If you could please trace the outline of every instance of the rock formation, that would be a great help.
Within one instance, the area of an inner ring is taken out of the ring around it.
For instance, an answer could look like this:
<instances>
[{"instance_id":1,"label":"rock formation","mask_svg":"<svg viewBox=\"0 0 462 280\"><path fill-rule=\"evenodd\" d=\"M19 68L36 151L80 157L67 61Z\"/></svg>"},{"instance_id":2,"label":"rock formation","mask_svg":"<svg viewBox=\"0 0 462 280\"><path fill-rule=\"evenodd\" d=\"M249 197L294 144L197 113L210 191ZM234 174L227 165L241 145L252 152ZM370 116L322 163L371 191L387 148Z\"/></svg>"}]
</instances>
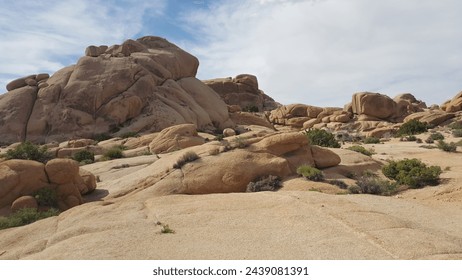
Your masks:
<instances>
[{"instance_id":1,"label":"rock formation","mask_svg":"<svg viewBox=\"0 0 462 280\"><path fill-rule=\"evenodd\" d=\"M453 112L462 111L462 92L459 92L454 98L445 102L445 103L441 105L441 109L444 111L449 112Z\"/></svg>"},{"instance_id":2,"label":"rock formation","mask_svg":"<svg viewBox=\"0 0 462 280\"><path fill-rule=\"evenodd\" d=\"M135 40L127 40L123 44L110 47L87 47L86 56L79 59L76 65L63 68L50 77L44 74L34 75L18 79L8 84L6 94L0 95L0 133L3 141L8 143L26 140L37 142L61 141L78 138L92 138L95 134L134 131L138 132L157 131L176 124L193 123L202 130L222 129L234 126L228 115L227 106L213 90L195 78L198 65L198 59L162 38L149 36Z\"/></svg>"},{"instance_id":3,"label":"rock formation","mask_svg":"<svg viewBox=\"0 0 462 280\"><path fill-rule=\"evenodd\" d=\"M257 77L249 74L241 74L233 78L221 78L203 81L206 84L219 94L228 105L236 105L245 111L269 111L277 108L280 104L276 103L274 100L259 89Z\"/></svg>"}]
</instances>

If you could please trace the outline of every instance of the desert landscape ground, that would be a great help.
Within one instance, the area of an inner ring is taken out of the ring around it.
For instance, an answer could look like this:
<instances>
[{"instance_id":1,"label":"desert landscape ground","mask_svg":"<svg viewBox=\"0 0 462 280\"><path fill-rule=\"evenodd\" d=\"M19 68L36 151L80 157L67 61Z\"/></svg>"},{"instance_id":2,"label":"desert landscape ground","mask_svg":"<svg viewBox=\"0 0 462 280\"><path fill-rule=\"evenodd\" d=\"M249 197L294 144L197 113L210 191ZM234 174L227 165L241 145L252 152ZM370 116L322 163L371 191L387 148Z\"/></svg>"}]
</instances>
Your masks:
<instances>
[{"instance_id":1,"label":"desert landscape ground","mask_svg":"<svg viewBox=\"0 0 462 280\"><path fill-rule=\"evenodd\" d=\"M428 106L410 94L402 94L393 99L383 94L365 92L353 94L351 103L339 108L325 108L301 104L281 105L259 89L257 78L249 73L230 78L200 81L194 77L198 66L197 59L164 39L156 37L145 37L114 46L90 46L76 65L67 67L52 75L33 75L15 80L7 86L8 92L0 96L0 128L2 139L0 166L0 212L4 223L18 211L30 207L39 212L49 209L42 205L40 190L50 189L60 214L25 225L0 229L0 259L310 259L462 259L462 159L461 155L462 93L443 104ZM405 159L416 159L427 166L439 166L437 183L410 187L385 175L383 167ZM24 142L42 145L50 157L41 162L7 157ZM325 131L340 147L319 144L309 137L309 132ZM404 126L412 122L426 125L424 131L397 136ZM322 173L322 178L314 180L300 170L302 166ZM376 194L360 182L374 182L387 188ZM361 146L372 154L368 155L351 150L351 146ZM91 157L83 159L76 157L85 153ZM444 143L449 147L447 152L441 148ZM428 140L437 134L440 140Z\"/></svg>"}]
</instances>

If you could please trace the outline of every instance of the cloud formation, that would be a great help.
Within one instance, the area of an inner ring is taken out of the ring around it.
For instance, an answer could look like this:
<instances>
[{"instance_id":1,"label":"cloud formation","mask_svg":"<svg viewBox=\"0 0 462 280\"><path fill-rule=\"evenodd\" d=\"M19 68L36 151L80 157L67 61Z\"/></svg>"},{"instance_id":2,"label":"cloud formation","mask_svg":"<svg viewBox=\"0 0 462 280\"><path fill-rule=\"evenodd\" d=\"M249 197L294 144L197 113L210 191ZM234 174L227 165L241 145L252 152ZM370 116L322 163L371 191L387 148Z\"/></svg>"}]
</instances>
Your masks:
<instances>
[{"instance_id":1,"label":"cloud formation","mask_svg":"<svg viewBox=\"0 0 462 280\"><path fill-rule=\"evenodd\" d=\"M1 63L0 74L0 93L4 92L6 83L10 80L26 75L43 72L52 73L65 66L75 63L88 45L109 44L117 44L143 30L143 17L148 11L153 16L161 16L166 4L165 0L148 1L120 0L114 5L114 1L90 0L61 1L57 0L43 1L25 0L21 1L3 1L0 13L0 59Z\"/></svg>"},{"instance_id":2,"label":"cloud formation","mask_svg":"<svg viewBox=\"0 0 462 280\"><path fill-rule=\"evenodd\" d=\"M191 44L186 47L201 60L199 77L204 79L231 76L241 73L255 73L259 79L260 87L281 103L302 103L329 106L340 106L350 101L353 92L364 91L380 92L392 96L408 91L428 103L440 103L452 97L462 89L460 77L462 73L462 17L458 14L462 7L462 2L454 0L439 1L421 0L397 1L338 0L304 1L279 0L239 1L226 0L190 14L184 18L191 32L201 39L200 44Z\"/></svg>"}]
</instances>

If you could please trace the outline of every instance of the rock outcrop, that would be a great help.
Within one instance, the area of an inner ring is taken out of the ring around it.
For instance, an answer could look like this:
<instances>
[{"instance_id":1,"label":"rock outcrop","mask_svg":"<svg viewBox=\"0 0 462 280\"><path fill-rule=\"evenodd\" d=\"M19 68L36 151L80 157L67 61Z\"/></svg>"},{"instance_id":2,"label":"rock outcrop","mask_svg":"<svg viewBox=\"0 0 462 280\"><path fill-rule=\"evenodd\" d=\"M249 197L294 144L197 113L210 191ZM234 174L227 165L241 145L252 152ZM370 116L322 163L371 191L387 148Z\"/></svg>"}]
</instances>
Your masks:
<instances>
[{"instance_id":1,"label":"rock outcrop","mask_svg":"<svg viewBox=\"0 0 462 280\"><path fill-rule=\"evenodd\" d=\"M153 139L149 145L150 152L156 154L168 152L183 149L188 147L200 145L205 143L204 138L200 137L197 132L197 127L193 124L183 124L170 127L163 130Z\"/></svg>"},{"instance_id":2,"label":"rock outcrop","mask_svg":"<svg viewBox=\"0 0 462 280\"><path fill-rule=\"evenodd\" d=\"M233 78L222 78L202 81L219 94L228 105L236 105L245 111L269 111L275 109L280 105L267 95L263 91L259 89L257 77L249 74L241 74Z\"/></svg>"},{"instance_id":3,"label":"rock outcrop","mask_svg":"<svg viewBox=\"0 0 462 280\"><path fill-rule=\"evenodd\" d=\"M92 191L96 188L96 180L94 175L86 171L82 171L82 176L79 172L79 165L75 161L68 159L54 159L45 164L39 162L27 160L8 160L0 163L0 209L11 206L11 210L16 210L26 206L35 205L33 201L33 195L38 191L45 188L49 188L56 193L56 199L57 207L63 211L83 203L82 195L86 194Z\"/></svg>"},{"instance_id":4,"label":"rock outcrop","mask_svg":"<svg viewBox=\"0 0 462 280\"><path fill-rule=\"evenodd\" d=\"M442 103L441 108L443 111L450 112L455 112L462 111L462 92L459 92L453 99L446 101L443 105Z\"/></svg>"},{"instance_id":5,"label":"rock outcrop","mask_svg":"<svg viewBox=\"0 0 462 280\"><path fill-rule=\"evenodd\" d=\"M91 138L97 134L134 131L139 132L155 132L176 124L193 123L202 130L223 129L234 125L229 117L226 105L217 93L200 81L195 78L198 65L198 59L162 38L149 36L134 40L127 40L123 44L110 47L88 47L84 57L80 58L76 65L63 68L50 77L44 74L28 76L14 81L7 85L8 92L0 96L0 132L3 142L14 142L28 140L39 142L61 141L79 138Z\"/></svg>"}]
</instances>

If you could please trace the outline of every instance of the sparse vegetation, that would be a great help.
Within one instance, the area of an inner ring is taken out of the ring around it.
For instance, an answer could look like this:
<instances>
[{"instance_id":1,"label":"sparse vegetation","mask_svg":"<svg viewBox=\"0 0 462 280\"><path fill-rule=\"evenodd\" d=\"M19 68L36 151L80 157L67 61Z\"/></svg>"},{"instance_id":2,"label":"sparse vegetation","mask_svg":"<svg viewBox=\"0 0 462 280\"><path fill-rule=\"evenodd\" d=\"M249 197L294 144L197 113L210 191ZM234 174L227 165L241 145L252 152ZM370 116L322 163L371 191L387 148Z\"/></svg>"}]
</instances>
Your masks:
<instances>
[{"instance_id":1,"label":"sparse vegetation","mask_svg":"<svg viewBox=\"0 0 462 280\"><path fill-rule=\"evenodd\" d=\"M282 187L281 182L281 178L277 176L269 175L268 176L264 176L256 179L254 182L250 182L247 186L246 192L251 192L270 191L276 191Z\"/></svg>"},{"instance_id":2,"label":"sparse vegetation","mask_svg":"<svg viewBox=\"0 0 462 280\"><path fill-rule=\"evenodd\" d=\"M139 137L139 134L138 133L133 131L131 131L123 133L119 136L124 139L134 137Z\"/></svg>"},{"instance_id":3,"label":"sparse vegetation","mask_svg":"<svg viewBox=\"0 0 462 280\"><path fill-rule=\"evenodd\" d=\"M94 154L93 152L86 150L82 150L75 153L72 158L78 162L87 164L89 163L93 163L95 159Z\"/></svg>"},{"instance_id":4,"label":"sparse vegetation","mask_svg":"<svg viewBox=\"0 0 462 280\"><path fill-rule=\"evenodd\" d=\"M399 185L395 182L391 182L387 180L381 179L376 176L371 176L366 174L357 179L356 187L349 189L351 193L359 193L366 194L383 195L388 196L396 193Z\"/></svg>"},{"instance_id":5,"label":"sparse vegetation","mask_svg":"<svg viewBox=\"0 0 462 280\"><path fill-rule=\"evenodd\" d=\"M428 166L419 160L414 158L415 159L406 159L398 161L390 161L387 165L383 166L382 171L385 176L391 179L396 180L399 184L403 184L408 186L412 188L420 188L427 185L437 185L439 182L439 175L443 172L439 166Z\"/></svg>"},{"instance_id":6,"label":"sparse vegetation","mask_svg":"<svg viewBox=\"0 0 462 280\"><path fill-rule=\"evenodd\" d=\"M233 141L234 145L232 145L236 148L240 148L240 149L244 148L248 146L248 144L246 140L240 137L237 137L233 139Z\"/></svg>"},{"instance_id":7,"label":"sparse vegetation","mask_svg":"<svg viewBox=\"0 0 462 280\"><path fill-rule=\"evenodd\" d=\"M52 158L50 154L49 155L45 146L41 147L30 142L27 141L22 143L15 148L7 151L5 157L7 159L19 159L39 161L40 162L45 163Z\"/></svg>"},{"instance_id":8,"label":"sparse vegetation","mask_svg":"<svg viewBox=\"0 0 462 280\"><path fill-rule=\"evenodd\" d=\"M178 169L179 169L187 163L190 162L192 162L200 158L195 152L191 151L189 151L182 155L173 166L173 168Z\"/></svg>"},{"instance_id":9,"label":"sparse vegetation","mask_svg":"<svg viewBox=\"0 0 462 280\"><path fill-rule=\"evenodd\" d=\"M214 140L218 141L222 141L224 139L224 135L223 134L220 134L216 135Z\"/></svg>"},{"instance_id":10,"label":"sparse vegetation","mask_svg":"<svg viewBox=\"0 0 462 280\"><path fill-rule=\"evenodd\" d=\"M429 126L425 123L421 122L418 120L411 120L401 125L401 126L395 135L399 137L407 135L414 135L422 133L427 131Z\"/></svg>"},{"instance_id":11,"label":"sparse vegetation","mask_svg":"<svg viewBox=\"0 0 462 280\"><path fill-rule=\"evenodd\" d=\"M310 144L324 147L339 148L341 147L340 143L336 140L334 135L331 133L321 129L312 129L308 130L303 133L309 138Z\"/></svg>"},{"instance_id":12,"label":"sparse vegetation","mask_svg":"<svg viewBox=\"0 0 462 280\"><path fill-rule=\"evenodd\" d=\"M462 129L456 129L452 131L452 135L457 138L462 137Z\"/></svg>"},{"instance_id":13,"label":"sparse vegetation","mask_svg":"<svg viewBox=\"0 0 462 280\"><path fill-rule=\"evenodd\" d=\"M375 152L371 149L367 149L364 147L359 145L355 145L348 148L346 149L353 151L363 154L367 156L372 156L374 153Z\"/></svg>"},{"instance_id":14,"label":"sparse vegetation","mask_svg":"<svg viewBox=\"0 0 462 280\"><path fill-rule=\"evenodd\" d=\"M364 144L380 144L381 142L379 138L375 137L366 137L363 141Z\"/></svg>"},{"instance_id":15,"label":"sparse vegetation","mask_svg":"<svg viewBox=\"0 0 462 280\"><path fill-rule=\"evenodd\" d=\"M242 111L245 112L259 112L259 108L255 105L251 104L253 105L248 105L243 108Z\"/></svg>"},{"instance_id":16,"label":"sparse vegetation","mask_svg":"<svg viewBox=\"0 0 462 280\"><path fill-rule=\"evenodd\" d=\"M455 142L448 143L442 140L439 140L437 144L437 148L438 148L446 152L456 152L457 148L457 146Z\"/></svg>"},{"instance_id":17,"label":"sparse vegetation","mask_svg":"<svg viewBox=\"0 0 462 280\"><path fill-rule=\"evenodd\" d=\"M106 133L100 133L102 134L97 134L93 136L93 140L97 141L98 142L104 141L112 138L111 135L110 135Z\"/></svg>"},{"instance_id":18,"label":"sparse vegetation","mask_svg":"<svg viewBox=\"0 0 462 280\"><path fill-rule=\"evenodd\" d=\"M38 220L44 219L50 217L59 215L59 211L53 208L48 209L50 210L40 212L35 209L29 208L23 208L13 213L7 217L0 217L0 229L4 229L13 227L17 227L32 223Z\"/></svg>"},{"instance_id":19,"label":"sparse vegetation","mask_svg":"<svg viewBox=\"0 0 462 280\"><path fill-rule=\"evenodd\" d=\"M296 171L299 175L304 177L309 180L314 181L323 181L324 179L324 175L322 171L314 167L307 165L301 165L303 166L299 166Z\"/></svg>"},{"instance_id":20,"label":"sparse vegetation","mask_svg":"<svg viewBox=\"0 0 462 280\"><path fill-rule=\"evenodd\" d=\"M107 159L115 159L122 158L124 157L123 152L123 148L120 146L114 146L105 152L103 156Z\"/></svg>"},{"instance_id":21,"label":"sparse vegetation","mask_svg":"<svg viewBox=\"0 0 462 280\"><path fill-rule=\"evenodd\" d=\"M162 226L161 233L164 234L174 234L175 232L174 230L170 228L168 224L163 224Z\"/></svg>"},{"instance_id":22,"label":"sparse vegetation","mask_svg":"<svg viewBox=\"0 0 462 280\"><path fill-rule=\"evenodd\" d=\"M412 142L417 141L418 138L416 136L412 135L408 135L406 136L401 138L400 141Z\"/></svg>"},{"instance_id":23,"label":"sparse vegetation","mask_svg":"<svg viewBox=\"0 0 462 280\"><path fill-rule=\"evenodd\" d=\"M56 190L49 187L45 187L37 191L33 194L39 206L50 207L56 208L57 206L57 197Z\"/></svg>"},{"instance_id":24,"label":"sparse vegetation","mask_svg":"<svg viewBox=\"0 0 462 280\"><path fill-rule=\"evenodd\" d=\"M341 189L347 189L348 187L348 186L344 181L338 180L329 180L328 183L335 186L339 187Z\"/></svg>"},{"instance_id":25,"label":"sparse vegetation","mask_svg":"<svg viewBox=\"0 0 462 280\"><path fill-rule=\"evenodd\" d=\"M450 128L455 130L462 129L462 121L456 121L454 122L447 126Z\"/></svg>"},{"instance_id":26,"label":"sparse vegetation","mask_svg":"<svg viewBox=\"0 0 462 280\"><path fill-rule=\"evenodd\" d=\"M445 139L444 135L439 132L434 132L436 133L432 133L429 137L431 139L435 141L439 140L443 140Z\"/></svg>"}]
</instances>

